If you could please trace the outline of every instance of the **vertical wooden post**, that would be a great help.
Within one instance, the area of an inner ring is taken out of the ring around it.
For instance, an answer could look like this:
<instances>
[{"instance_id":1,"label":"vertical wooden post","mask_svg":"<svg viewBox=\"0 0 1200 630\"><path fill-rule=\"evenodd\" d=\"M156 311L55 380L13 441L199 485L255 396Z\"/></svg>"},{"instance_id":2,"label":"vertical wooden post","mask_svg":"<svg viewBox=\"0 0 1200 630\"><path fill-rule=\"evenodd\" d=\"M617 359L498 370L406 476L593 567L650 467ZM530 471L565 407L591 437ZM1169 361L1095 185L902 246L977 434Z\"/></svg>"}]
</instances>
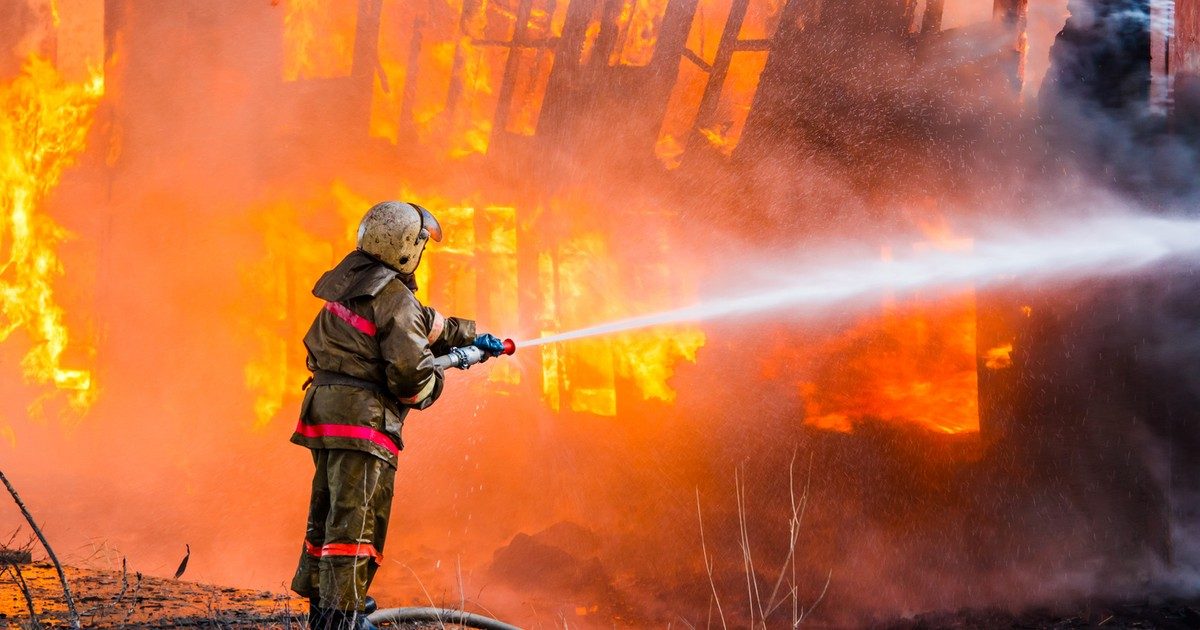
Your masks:
<instances>
[{"instance_id":1,"label":"vertical wooden post","mask_svg":"<svg viewBox=\"0 0 1200 630\"><path fill-rule=\"evenodd\" d=\"M352 63L351 76L358 80L368 82L373 78L379 64L378 59L378 42L380 27L380 16L382 5L382 0L359 0Z\"/></svg>"},{"instance_id":2,"label":"vertical wooden post","mask_svg":"<svg viewBox=\"0 0 1200 630\"><path fill-rule=\"evenodd\" d=\"M624 0L607 0L603 8L600 30L597 36L592 52L589 65L594 68L607 66L617 42L619 28L617 22Z\"/></svg>"},{"instance_id":3,"label":"vertical wooden post","mask_svg":"<svg viewBox=\"0 0 1200 630\"><path fill-rule=\"evenodd\" d=\"M401 102L398 131L398 139L415 137L415 122L413 118L413 110L420 70L419 63L422 44L422 29L424 24L421 18L417 17L413 20L412 32L407 59L404 84L401 96Z\"/></svg>"},{"instance_id":4,"label":"vertical wooden post","mask_svg":"<svg viewBox=\"0 0 1200 630\"><path fill-rule=\"evenodd\" d=\"M469 28L471 23L482 8L481 0L464 0L462 6L459 22L459 37L455 47L455 52L451 68L449 85L444 113L447 118L451 120L455 118L458 107L463 95L465 58L468 53L466 49Z\"/></svg>"},{"instance_id":5,"label":"vertical wooden post","mask_svg":"<svg viewBox=\"0 0 1200 630\"><path fill-rule=\"evenodd\" d=\"M699 0L670 0L665 9L653 55L649 65L660 79L669 79L669 83L673 86L678 67L698 5Z\"/></svg>"},{"instance_id":6,"label":"vertical wooden post","mask_svg":"<svg viewBox=\"0 0 1200 630\"><path fill-rule=\"evenodd\" d=\"M355 111L355 120L361 120L364 132L369 128L371 100L373 89L373 80L379 68L378 51L378 43L380 28L380 14L383 0L359 0L351 72L351 78L355 87L351 100L351 106Z\"/></svg>"},{"instance_id":7,"label":"vertical wooden post","mask_svg":"<svg viewBox=\"0 0 1200 630\"><path fill-rule=\"evenodd\" d=\"M921 32L923 36L927 36L935 34L941 31L941 26L943 18L945 0L928 0L923 16Z\"/></svg>"},{"instance_id":8,"label":"vertical wooden post","mask_svg":"<svg viewBox=\"0 0 1200 630\"><path fill-rule=\"evenodd\" d=\"M104 59L106 66L116 52L117 39L124 26L126 18L126 0L105 0L104 15Z\"/></svg>"},{"instance_id":9,"label":"vertical wooden post","mask_svg":"<svg viewBox=\"0 0 1200 630\"><path fill-rule=\"evenodd\" d=\"M1014 29L1020 28L1023 31L1027 14L1028 0L994 0L993 11L993 18L1003 23L1006 27Z\"/></svg>"},{"instance_id":10,"label":"vertical wooden post","mask_svg":"<svg viewBox=\"0 0 1200 630\"><path fill-rule=\"evenodd\" d=\"M688 152L694 151L701 137L700 130L711 124L716 113L723 85L736 48L736 42L747 12L749 0L733 0L729 15L725 25L708 80L698 110L688 143Z\"/></svg>"},{"instance_id":11,"label":"vertical wooden post","mask_svg":"<svg viewBox=\"0 0 1200 630\"><path fill-rule=\"evenodd\" d=\"M489 146L489 152L505 131L511 112L511 102L515 87L519 65L521 48L525 43L528 23L532 9L533 0L521 0L517 13L513 36L510 44L503 77L498 99Z\"/></svg>"},{"instance_id":12,"label":"vertical wooden post","mask_svg":"<svg viewBox=\"0 0 1200 630\"><path fill-rule=\"evenodd\" d=\"M1027 14L1028 10L1028 0L994 0L993 18L1001 24L1011 39L1006 43L1011 48L1007 51L1011 56L1011 65L1008 71L1008 77L1012 90L1019 95L1024 81L1024 70Z\"/></svg>"},{"instance_id":13,"label":"vertical wooden post","mask_svg":"<svg viewBox=\"0 0 1200 630\"><path fill-rule=\"evenodd\" d=\"M649 86L653 89L653 93L647 95L645 101L647 109L645 139L647 146L653 147L663 123L670 98L677 82L680 64L699 0L670 0L664 12L654 52L650 62L647 67L650 75Z\"/></svg>"},{"instance_id":14,"label":"vertical wooden post","mask_svg":"<svg viewBox=\"0 0 1200 630\"><path fill-rule=\"evenodd\" d=\"M570 109L572 87L578 75L587 28L594 12L597 0L572 0L567 7L562 33L555 51L553 62L543 100L542 111L538 121L537 134L544 138L558 137L562 132L564 120Z\"/></svg>"},{"instance_id":15,"label":"vertical wooden post","mask_svg":"<svg viewBox=\"0 0 1200 630\"><path fill-rule=\"evenodd\" d=\"M1175 13L1175 34L1170 43L1170 69L1173 80L1174 109L1172 115L1177 132L1195 134L1200 132L1200 0L1176 0Z\"/></svg>"}]
</instances>

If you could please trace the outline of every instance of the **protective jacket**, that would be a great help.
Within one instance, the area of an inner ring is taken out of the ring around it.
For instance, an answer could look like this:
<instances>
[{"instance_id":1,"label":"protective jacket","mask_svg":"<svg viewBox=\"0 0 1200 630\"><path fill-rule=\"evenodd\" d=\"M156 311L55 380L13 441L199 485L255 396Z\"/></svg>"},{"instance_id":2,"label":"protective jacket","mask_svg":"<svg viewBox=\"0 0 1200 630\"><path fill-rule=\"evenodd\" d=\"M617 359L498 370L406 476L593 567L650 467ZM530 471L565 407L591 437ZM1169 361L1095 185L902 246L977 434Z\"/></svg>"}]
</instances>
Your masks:
<instances>
[{"instance_id":1,"label":"protective jacket","mask_svg":"<svg viewBox=\"0 0 1200 630\"><path fill-rule=\"evenodd\" d=\"M443 376L433 366L433 358L458 346L469 345L475 338L475 321L445 317L419 302L409 287L412 280L361 251L354 251L319 279L312 293L326 302L304 338L308 366L315 376L302 402L300 421L290 441L314 449L349 449L367 452L395 467L397 452L403 448L401 430L409 409L425 409L441 395Z\"/></svg>"}]
</instances>

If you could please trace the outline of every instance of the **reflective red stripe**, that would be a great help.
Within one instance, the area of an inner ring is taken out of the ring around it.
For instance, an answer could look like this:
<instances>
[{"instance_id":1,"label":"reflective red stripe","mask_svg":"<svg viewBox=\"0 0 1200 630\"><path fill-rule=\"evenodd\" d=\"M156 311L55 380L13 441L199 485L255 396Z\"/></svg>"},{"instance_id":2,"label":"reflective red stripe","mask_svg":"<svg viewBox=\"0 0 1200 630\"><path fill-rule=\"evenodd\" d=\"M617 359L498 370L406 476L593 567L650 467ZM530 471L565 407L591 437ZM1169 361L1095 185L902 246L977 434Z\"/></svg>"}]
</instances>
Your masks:
<instances>
[{"instance_id":1,"label":"reflective red stripe","mask_svg":"<svg viewBox=\"0 0 1200 630\"><path fill-rule=\"evenodd\" d=\"M305 549L307 554L314 557L346 556L359 557L371 557L378 563L382 563L383 557L370 543L329 543L319 547L305 539Z\"/></svg>"},{"instance_id":2,"label":"reflective red stripe","mask_svg":"<svg viewBox=\"0 0 1200 630\"><path fill-rule=\"evenodd\" d=\"M375 324L353 312L349 308L342 304L337 302L327 302L323 308L349 324L359 331L367 335L372 336L376 335L376 328Z\"/></svg>"},{"instance_id":3,"label":"reflective red stripe","mask_svg":"<svg viewBox=\"0 0 1200 630\"><path fill-rule=\"evenodd\" d=\"M338 424L306 424L302 420L297 424L296 432L306 437L312 438L325 437L335 437L368 440L383 447L394 455L398 454L399 450L394 441L385 434L370 427Z\"/></svg>"},{"instance_id":4,"label":"reflective red stripe","mask_svg":"<svg viewBox=\"0 0 1200 630\"><path fill-rule=\"evenodd\" d=\"M430 378L427 383L418 393L411 397L402 398L398 399L405 404L415 404L429 397L436 385L436 378Z\"/></svg>"},{"instance_id":5,"label":"reflective red stripe","mask_svg":"<svg viewBox=\"0 0 1200 630\"><path fill-rule=\"evenodd\" d=\"M427 338L429 343L434 343L440 338L445 326L445 318L438 312L434 311L434 317L430 332Z\"/></svg>"},{"instance_id":6,"label":"reflective red stripe","mask_svg":"<svg viewBox=\"0 0 1200 630\"><path fill-rule=\"evenodd\" d=\"M328 543L323 546L320 551L321 557L338 556L370 557L374 559L378 562L382 562L382 555L375 549L373 545L364 543Z\"/></svg>"}]
</instances>

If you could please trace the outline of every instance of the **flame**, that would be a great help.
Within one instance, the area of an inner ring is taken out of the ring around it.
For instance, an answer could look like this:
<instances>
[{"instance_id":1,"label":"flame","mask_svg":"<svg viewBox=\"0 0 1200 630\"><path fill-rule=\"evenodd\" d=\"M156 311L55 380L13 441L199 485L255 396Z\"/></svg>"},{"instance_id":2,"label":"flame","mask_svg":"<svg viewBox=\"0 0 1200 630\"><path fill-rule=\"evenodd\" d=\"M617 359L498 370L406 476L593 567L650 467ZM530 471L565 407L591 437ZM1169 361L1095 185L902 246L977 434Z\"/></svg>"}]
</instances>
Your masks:
<instances>
[{"instance_id":1,"label":"flame","mask_svg":"<svg viewBox=\"0 0 1200 630\"><path fill-rule=\"evenodd\" d=\"M616 63L633 66L643 66L649 63L652 58L667 0L634 0L625 4L617 21L619 28L624 34L623 47L614 53L617 57Z\"/></svg>"},{"instance_id":2,"label":"flame","mask_svg":"<svg viewBox=\"0 0 1200 630\"><path fill-rule=\"evenodd\" d=\"M1011 354L1013 350L1013 343L1007 343L987 350L982 357L985 359L985 366L989 369L996 370L1011 367L1012 363L1012 359Z\"/></svg>"},{"instance_id":3,"label":"flame","mask_svg":"<svg viewBox=\"0 0 1200 630\"><path fill-rule=\"evenodd\" d=\"M699 130L700 134L716 149L721 153L727 156L731 154L736 145L736 138L730 137L730 125L720 125L722 126L705 128Z\"/></svg>"},{"instance_id":4,"label":"flame","mask_svg":"<svg viewBox=\"0 0 1200 630\"><path fill-rule=\"evenodd\" d=\"M330 78L349 75L352 67L356 17L356 3L331 3L318 0L287 0L285 5L284 24L284 56L283 75L286 82L301 79Z\"/></svg>"},{"instance_id":5,"label":"flame","mask_svg":"<svg viewBox=\"0 0 1200 630\"><path fill-rule=\"evenodd\" d=\"M696 114L710 74L689 61L681 62L676 86L670 97L655 152L661 163L671 170L681 164L677 153L678 139L696 134L723 155L731 155L740 140L767 56L763 50L739 50L734 54L722 88L716 114L712 120L696 121ZM687 48L709 64L714 62L730 7L728 0L701 0L687 40ZM772 38L784 2L771 1L751 3L739 34L739 40Z\"/></svg>"},{"instance_id":6,"label":"flame","mask_svg":"<svg viewBox=\"0 0 1200 630\"><path fill-rule=\"evenodd\" d=\"M675 326L577 341L560 348L552 345L543 347L543 397L551 409L558 410L565 400L569 410L603 416L616 416L618 382L623 379L631 382L643 400L674 401L677 393L667 384L679 360L695 362L698 350L706 341L704 333L695 326ZM589 233L570 238L553 253L539 255L540 294L544 303L541 317L544 334L649 310L656 305L646 297L660 292L640 291L638 296L630 293L605 239L600 233ZM671 273L664 267L648 270L648 283L661 283L662 293L669 295Z\"/></svg>"},{"instance_id":7,"label":"flame","mask_svg":"<svg viewBox=\"0 0 1200 630\"><path fill-rule=\"evenodd\" d=\"M91 370L65 367L65 355L72 340L63 309L54 296L54 280L65 273L55 247L71 235L48 215L41 205L66 171L84 150L93 115L105 88L102 71L93 69L83 82L68 82L48 60L33 55L24 64L20 75L8 85L0 86L0 102L5 103L0 118L0 232L0 246L6 247L0 266L0 341L8 340L16 331L24 331L31 346L21 363L24 376L30 382L50 385L67 393L68 406L77 412L88 409L97 395ZM75 352L90 355L94 349L85 346Z\"/></svg>"},{"instance_id":8,"label":"flame","mask_svg":"<svg viewBox=\"0 0 1200 630\"><path fill-rule=\"evenodd\" d=\"M817 374L799 385L805 404L805 423L818 428L845 432L852 431L856 422L866 419L912 424L937 432L950 434L979 431L977 364L977 305L972 287L963 287L960 296L941 299L935 306L911 307L888 295L882 302L884 313L880 317L863 319L842 335L819 346L815 361L835 368L819 368ZM948 218L939 213L935 198L918 199L912 209L913 221L925 238L912 244L913 251L961 251L973 248L973 239L957 234ZM881 259L892 260L891 246L881 248Z\"/></svg>"},{"instance_id":9,"label":"flame","mask_svg":"<svg viewBox=\"0 0 1200 630\"><path fill-rule=\"evenodd\" d=\"M503 41L514 33L516 5L446 0L448 19L399 3L385 1L380 38L380 76L376 82L370 133L400 143L404 92L410 92L413 131L422 145L444 147L439 158L451 161L488 150L506 55L521 54L506 133L533 134L550 66L545 48L510 49ZM893 298L884 299L885 315L861 323L842 340L829 341L824 356L850 363L864 374L852 384L826 374L802 382L810 424L847 431L863 417L911 421L944 433L978 430L975 375L975 305L969 286L963 297L949 300L940 311L918 311L895 306ZM422 299L446 311L467 317L508 318L493 325L515 327L518 295L516 218L521 208L408 196L437 209L449 239L430 250L418 273ZM679 361L694 361L706 338L698 328L680 327L542 348L541 396L549 408L615 416L618 392L627 384L641 398L671 403L676 395L668 383ZM625 291L615 262L608 244L600 232L577 231L558 241L522 243L537 266L538 333L547 334L656 306ZM667 168L678 166L684 150L682 139L697 135L720 153L730 155L738 143L766 56L765 51L740 51L734 56L714 118L693 131L695 113L709 75L684 60L655 149ZM308 68L293 74L302 78L335 75L330 57L348 68L354 20L307 0L290 0L287 18L288 66ZM666 5L666 0L626 0L616 16L617 40L607 65L641 66L652 58ZM730 5L722 0L702 0L686 45L709 64L713 62ZM931 200L912 213L926 239L913 247L959 250L972 248L972 239L955 234ZM536 4L527 28L529 39L560 37L566 3ZM769 2L750 7L739 38L770 39L783 3ZM279 379L296 377L279 368L247 376L247 383L277 402L284 391ZM334 203L349 224L372 202L342 187ZM599 6L587 26L583 55L585 65L601 29ZM318 54L316 38L327 31L339 33L349 44L322 43L326 52ZM519 386L519 373L495 369L496 385ZM286 355L267 334L262 355L280 361ZM306 239L281 233L268 251ZM310 280L325 269L292 260L290 268L305 267ZM259 409L260 421L279 407L273 403ZM883 343L874 353L859 353L856 347ZM300 218L281 214L282 225ZM494 284L493 290L479 291L483 281ZM416 89L401 89L410 80Z\"/></svg>"},{"instance_id":10,"label":"flame","mask_svg":"<svg viewBox=\"0 0 1200 630\"><path fill-rule=\"evenodd\" d=\"M308 295L308 286L351 248L360 214L374 202L339 181L333 185L327 199L269 204L255 212L257 226L264 235L264 257L244 269L246 285L261 293L254 298L269 306L247 323L258 350L244 372L246 386L255 396L256 427L267 426L287 404L298 402L301 384L307 375L296 339L300 336L320 304ZM518 208L512 206L454 205L444 200L401 191L395 198L408 199L434 209L445 232L445 240L428 248L417 271L418 298L448 315L478 319L482 330L514 334L518 325ZM680 326L579 342L565 347L547 346L542 349L541 375L542 397L547 407L603 416L616 416L618 391L627 382L641 399L671 403L677 394L668 384L678 361L694 362L706 336L696 327ZM619 269L612 256L606 239L597 232L574 237L554 247L529 243L529 247L549 247L537 252L540 302L539 323L543 335L656 306L651 299L630 295ZM500 362L488 370L490 387L510 388L524 385L516 364ZM341 230L329 236L300 227L314 222L314 214L335 206ZM674 279L666 265L647 266L648 281L661 283L663 291L646 291L650 295L666 294Z\"/></svg>"},{"instance_id":11,"label":"flame","mask_svg":"<svg viewBox=\"0 0 1200 630\"><path fill-rule=\"evenodd\" d=\"M248 286L256 286L268 293L259 302L263 307L255 311L251 333L258 350L244 368L244 382L254 394L255 428L265 428L277 414L307 376L304 359L295 341L299 327L308 324L294 312L301 306L309 306L314 313L320 304L307 290L316 277L300 277L308 270L327 267L334 258L333 243L315 237L299 227L301 217L295 205L280 201L256 213L255 223L264 235L265 257L244 269L244 280Z\"/></svg>"},{"instance_id":12,"label":"flame","mask_svg":"<svg viewBox=\"0 0 1200 630\"><path fill-rule=\"evenodd\" d=\"M805 401L805 422L815 427L850 432L855 421L869 419L918 425L933 431L949 434L978 431L978 390L975 357L975 303L973 295L946 302L935 308L901 308L878 319L867 319L820 348L818 361L826 366L819 369L815 378L801 383L800 391Z\"/></svg>"}]
</instances>

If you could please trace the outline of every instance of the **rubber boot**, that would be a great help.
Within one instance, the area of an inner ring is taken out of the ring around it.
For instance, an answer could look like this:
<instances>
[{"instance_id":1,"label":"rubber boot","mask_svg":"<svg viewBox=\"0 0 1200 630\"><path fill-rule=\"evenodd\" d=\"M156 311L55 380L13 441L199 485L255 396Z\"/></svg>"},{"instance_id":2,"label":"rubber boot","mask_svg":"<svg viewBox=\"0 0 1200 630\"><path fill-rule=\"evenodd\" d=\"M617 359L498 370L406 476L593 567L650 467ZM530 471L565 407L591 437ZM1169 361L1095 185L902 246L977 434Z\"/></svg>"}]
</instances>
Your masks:
<instances>
[{"instance_id":1,"label":"rubber boot","mask_svg":"<svg viewBox=\"0 0 1200 630\"><path fill-rule=\"evenodd\" d=\"M308 622L307 626L308 630L322 630L325 626L324 621L327 616L327 611L319 607L319 598L314 598L309 600L309 605Z\"/></svg>"},{"instance_id":2,"label":"rubber boot","mask_svg":"<svg viewBox=\"0 0 1200 630\"><path fill-rule=\"evenodd\" d=\"M363 614L369 615L375 612L378 608L376 600L369 595L365 597L364 604L364 610Z\"/></svg>"},{"instance_id":3,"label":"rubber boot","mask_svg":"<svg viewBox=\"0 0 1200 630\"><path fill-rule=\"evenodd\" d=\"M366 615L362 612L335 610L337 609L325 609L322 611L328 614L323 618L324 624L317 630L379 630L379 628L366 619Z\"/></svg>"}]
</instances>

